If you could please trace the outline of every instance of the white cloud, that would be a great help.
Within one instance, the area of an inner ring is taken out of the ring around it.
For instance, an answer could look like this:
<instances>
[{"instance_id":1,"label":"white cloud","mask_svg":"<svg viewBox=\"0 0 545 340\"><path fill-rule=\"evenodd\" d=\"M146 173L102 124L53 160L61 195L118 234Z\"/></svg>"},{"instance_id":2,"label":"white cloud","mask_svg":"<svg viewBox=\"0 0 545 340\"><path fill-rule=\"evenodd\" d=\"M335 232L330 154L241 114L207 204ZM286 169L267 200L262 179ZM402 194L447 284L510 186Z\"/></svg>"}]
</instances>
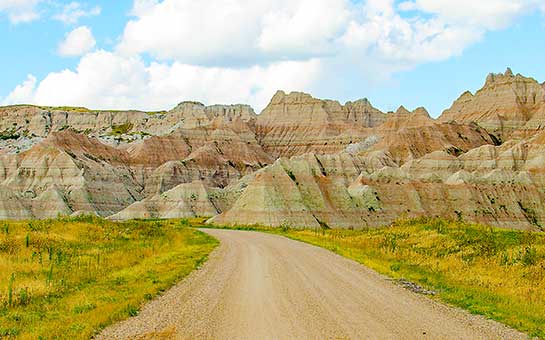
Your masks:
<instances>
[{"instance_id":1,"label":"white cloud","mask_svg":"<svg viewBox=\"0 0 545 340\"><path fill-rule=\"evenodd\" d=\"M16 104L29 103L33 103L34 90L36 86L37 80L35 76L29 74L24 82L16 86L15 89L10 92L6 98L2 101L2 105Z\"/></svg>"},{"instance_id":2,"label":"white cloud","mask_svg":"<svg viewBox=\"0 0 545 340\"><path fill-rule=\"evenodd\" d=\"M135 0L131 13L134 17L127 24L114 51L94 51L83 56L76 70L66 70L51 73L40 82L28 80L17 87L7 99L11 103L25 99L37 103L56 105L78 105L100 108L164 109L183 99L194 99L209 103L225 103L244 102L262 108L277 89L310 91L327 87L333 92L343 86L352 86L365 79L380 81L389 78L393 73L413 68L419 64L444 60L462 53L469 46L479 41L489 31L505 28L519 17L543 6L543 0L413 0L401 2L392 0L213 0L205 1L183 0ZM67 36L59 51L63 55L80 55L96 46L91 33L79 28ZM151 55L153 61L145 63L139 54Z\"/></svg>"},{"instance_id":3,"label":"white cloud","mask_svg":"<svg viewBox=\"0 0 545 340\"><path fill-rule=\"evenodd\" d=\"M444 20L450 22L461 24L466 24L487 29L501 29L511 24L513 20L522 15L538 9L543 5L543 0L482 0L478 1L470 0L415 0L402 2L399 6L401 10L418 10L436 14Z\"/></svg>"},{"instance_id":4,"label":"white cloud","mask_svg":"<svg viewBox=\"0 0 545 340\"><path fill-rule=\"evenodd\" d=\"M5 14L13 24L25 23L33 21L39 18L41 14L52 12L54 9L60 6L57 1L53 0L0 0L0 15ZM74 24L78 22L80 18L94 16L101 14L101 9L99 6L91 7L83 5L79 2L73 1L64 5L61 12L51 17L56 20L61 21L67 24ZM41 11L37 8L41 6Z\"/></svg>"},{"instance_id":5,"label":"white cloud","mask_svg":"<svg viewBox=\"0 0 545 340\"><path fill-rule=\"evenodd\" d=\"M419 63L440 60L459 54L467 47L481 39L485 31L501 29L509 25L514 19L543 5L543 0L412 0L396 4L395 0L367 0L362 3L348 0L233 0L229 1L155 0L135 0L132 13L135 17L126 26L118 48L119 53L128 54L148 53L162 60L174 60L185 63L214 66L264 64L274 61L287 60L301 60L352 54L363 63L379 64L383 57L387 64L397 65L392 71L402 68L409 68Z\"/></svg>"},{"instance_id":6,"label":"white cloud","mask_svg":"<svg viewBox=\"0 0 545 340\"><path fill-rule=\"evenodd\" d=\"M344 31L346 23L351 15L347 2L335 0L316 1L312 0L291 1L285 8L278 8L264 15L261 24L261 29L257 38L257 47L264 53L283 56L290 56L330 54L336 49L334 43L339 34Z\"/></svg>"},{"instance_id":7,"label":"white cloud","mask_svg":"<svg viewBox=\"0 0 545 340\"><path fill-rule=\"evenodd\" d=\"M420 63L443 60L462 52L464 48L479 40L484 32L483 28L464 25L451 25L439 18L403 17L395 10L393 1L369 0L363 10L364 16L363 20L350 22L345 33L340 39L344 45L346 51L366 63L377 64L390 68L390 72L413 67Z\"/></svg>"},{"instance_id":8,"label":"white cloud","mask_svg":"<svg viewBox=\"0 0 545 340\"><path fill-rule=\"evenodd\" d=\"M127 23L118 50L126 54L146 52L160 59L174 59L181 62L205 65L224 65L228 63L250 64L258 60L265 63L275 59L294 59L294 55L312 58L330 48L333 40L342 31L344 22L349 15L349 0L262 0L204 1L182 0L167 0L160 2L145 0L136 1L132 12L137 17Z\"/></svg>"},{"instance_id":9,"label":"white cloud","mask_svg":"<svg viewBox=\"0 0 545 340\"><path fill-rule=\"evenodd\" d=\"M320 73L320 62L316 60L297 62L291 61L274 63L265 67L259 66L240 68L205 67L182 64L177 62L170 64L154 62L147 66L139 57L125 57L101 50L84 55L75 71L67 70L51 73L39 83L33 77L17 87L5 100L5 104L24 103L38 103L44 105L69 105L108 109L119 109L136 108L154 110L169 108L181 100L198 100L208 104L219 103L249 103L259 110L265 106L276 90L280 88L288 90L309 89Z\"/></svg>"},{"instance_id":10,"label":"white cloud","mask_svg":"<svg viewBox=\"0 0 545 340\"><path fill-rule=\"evenodd\" d=\"M150 77L149 90L158 100L154 107L167 107L180 99L195 99L209 104L216 103L247 103L253 106L258 112L266 106L273 95L279 88L288 91L303 90L310 91L314 82L319 78L321 70L321 64L317 59L308 61L293 61L279 62L264 66L254 66L246 68L231 68L195 66L178 63L168 65L157 63L152 64L148 69Z\"/></svg>"},{"instance_id":11,"label":"white cloud","mask_svg":"<svg viewBox=\"0 0 545 340\"><path fill-rule=\"evenodd\" d=\"M142 16L149 11L153 9L156 4L160 1L157 0L134 0L133 5L133 7L131 13L134 16Z\"/></svg>"},{"instance_id":12,"label":"white cloud","mask_svg":"<svg viewBox=\"0 0 545 340\"><path fill-rule=\"evenodd\" d=\"M0 14L5 13L8 17L11 23L15 24L22 23L30 22L39 18L39 15L36 8L38 4L42 2L42 0L0 0Z\"/></svg>"},{"instance_id":13,"label":"white cloud","mask_svg":"<svg viewBox=\"0 0 545 340\"><path fill-rule=\"evenodd\" d=\"M59 44L58 51L60 55L65 56L79 56L83 55L93 49L96 45L96 41L90 29L86 26L81 26L68 33L64 40Z\"/></svg>"},{"instance_id":14,"label":"white cloud","mask_svg":"<svg viewBox=\"0 0 545 340\"><path fill-rule=\"evenodd\" d=\"M66 24L76 24L80 18L100 15L101 11L101 7L97 6L91 8L87 8L78 2L70 2L64 6L62 12L57 14L53 16L54 19L62 22Z\"/></svg>"}]
</instances>

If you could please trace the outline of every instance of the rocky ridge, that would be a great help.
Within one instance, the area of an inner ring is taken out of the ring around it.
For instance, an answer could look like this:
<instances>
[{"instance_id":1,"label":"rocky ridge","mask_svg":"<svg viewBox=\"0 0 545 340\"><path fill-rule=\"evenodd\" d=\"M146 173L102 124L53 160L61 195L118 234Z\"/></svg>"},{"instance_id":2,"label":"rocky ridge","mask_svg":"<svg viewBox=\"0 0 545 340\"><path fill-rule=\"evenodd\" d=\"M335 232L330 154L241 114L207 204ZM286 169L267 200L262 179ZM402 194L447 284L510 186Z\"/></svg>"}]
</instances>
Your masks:
<instances>
[{"instance_id":1,"label":"rocky ridge","mask_svg":"<svg viewBox=\"0 0 545 340\"><path fill-rule=\"evenodd\" d=\"M489 74L483 87L474 94L468 91L464 92L453 104L450 108L444 111L439 120L443 122L452 121L463 123L475 123L492 133L502 141L506 141L511 138L524 138L545 127L545 85L538 83L535 79L523 76L519 74L514 75L509 67L503 74Z\"/></svg>"},{"instance_id":2,"label":"rocky ridge","mask_svg":"<svg viewBox=\"0 0 545 340\"><path fill-rule=\"evenodd\" d=\"M341 105L338 101L316 99L308 94L278 92L259 116L247 105L205 105L194 102L183 102L168 112L112 111L94 111L81 108L53 108L22 105L0 108L0 219L50 218L59 215L96 214L117 219L210 216L213 224L260 224L278 226L325 228L361 228L385 225L398 218L427 215L466 219L509 228L541 230L545 223L545 193L543 189L545 166L545 86L532 79L508 71L489 75L482 89L473 94L466 92L436 120L422 107L411 112L402 106L396 112L384 113L373 107L366 98Z\"/></svg>"}]
</instances>

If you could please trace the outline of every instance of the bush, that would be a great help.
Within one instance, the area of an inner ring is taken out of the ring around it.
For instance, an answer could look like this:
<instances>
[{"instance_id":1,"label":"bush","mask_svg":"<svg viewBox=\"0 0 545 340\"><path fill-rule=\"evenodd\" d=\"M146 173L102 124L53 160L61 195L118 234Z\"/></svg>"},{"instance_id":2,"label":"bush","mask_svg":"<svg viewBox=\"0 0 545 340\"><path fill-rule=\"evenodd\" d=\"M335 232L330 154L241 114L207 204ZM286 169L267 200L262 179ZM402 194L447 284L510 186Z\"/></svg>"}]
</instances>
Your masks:
<instances>
[{"instance_id":1,"label":"bush","mask_svg":"<svg viewBox=\"0 0 545 340\"><path fill-rule=\"evenodd\" d=\"M117 125L112 125L111 130L112 130L111 134L116 136L120 136L121 135L126 134L133 129L134 125L133 124L128 122L128 123Z\"/></svg>"}]
</instances>

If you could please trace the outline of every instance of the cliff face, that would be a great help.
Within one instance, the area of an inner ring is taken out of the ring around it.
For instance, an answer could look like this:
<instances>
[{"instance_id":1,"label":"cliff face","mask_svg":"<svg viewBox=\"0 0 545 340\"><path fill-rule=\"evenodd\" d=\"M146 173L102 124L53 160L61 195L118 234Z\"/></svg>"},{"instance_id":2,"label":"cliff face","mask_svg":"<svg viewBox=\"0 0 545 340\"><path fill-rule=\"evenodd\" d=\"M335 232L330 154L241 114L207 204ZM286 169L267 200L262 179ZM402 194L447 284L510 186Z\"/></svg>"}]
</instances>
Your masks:
<instances>
[{"instance_id":1,"label":"cliff face","mask_svg":"<svg viewBox=\"0 0 545 340\"><path fill-rule=\"evenodd\" d=\"M545 138L543 134L526 141L496 146L486 145L472 150L457 157L442 151L436 151L399 166L391 159L384 155L377 159L376 154L356 157L343 154L332 156L307 155L279 161L259 172L229 210L213 218L211 222L222 224L247 224L258 223L276 226L280 225L314 227L327 226L335 228L360 228L386 225L400 217L414 217L423 215L465 219L508 228L541 230L545 219L545 193L543 189L543 170L545 146L542 142Z\"/></svg>"},{"instance_id":2,"label":"cliff face","mask_svg":"<svg viewBox=\"0 0 545 340\"><path fill-rule=\"evenodd\" d=\"M218 105L208 106L195 102L182 102L170 111L154 112L128 111L95 111L84 108L58 107L45 107L25 105L8 106L0 108L0 132L4 135L13 135L27 137L47 137L50 133L62 131L68 129L96 137L102 137L104 141L114 142L117 137L123 135L123 139L117 141L131 142L149 135L161 136L171 133L181 127L188 128L207 126L218 120L228 122L238 119L247 122L254 120L257 116L249 105Z\"/></svg>"},{"instance_id":3,"label":"cliff face","mask_svg":"<svg viewBox=\"0 0 545 340\"><path fill-rule=\"evenodd\" d=\"M59 214L69 215L79 211L107 216L142 198L142 185L134 177L129 164L129 156L124 151L102 144L98 140L70 132L52 133L47 139L23 153L4 156L0 157L0 188L15 195L26 217L45 218L55 217ZM16 211L15 216L10 209L3 212L4 218L16 218L19 213ZM11 204L9 197L3 204Z\"/></svg>"},{"instance_id":4,"label":"cliff face","mask_svg":"<svg viewBox=\"0 0 545 340\"><path fill-rule=\"evenodd\" d=\"M63 215L90 213L117 219L213 216L211 222L222 224L252 224L347 228L361 228L385 225L400 217L427 215L466 219L504 227L539 230L545 225L545 87L532 79L508 72L490 75L482 89L473 94L465 93L436 121L422 107L411 112L402 106L396 112L382 113L364 99L342 105L338 101L316 99L307 94L278 92L259 116L246 105L207 106L194 102L183 102L170 111L157 113L92 111L82 108L53 108L30 106L0 107L0 219L48 218Z\"/></svg>"},{"instance_id":5,"label":"cliff face","mask_svg":"<svg viewBox=\"0 0 545 340\"><path fill-rule=\"evenodd\" d=\"M508 69L504 74L489 74L483 87L473 95L469 92L463 93L453 104L450 109L445 110L439 120L444 122L449 121L454 121L462 123L476 123L483 127L503 141L513 137L527 136L537 129L542 129L545 125L545 86L532 78L525 77L519 74L515 75Z\"/></svg>"},{"instance_id":6,"label":"cliff face","mask_svg":"<svg viewBox=\"0 0 545 340\"><path fill-rule=\"evenodd\" d=\"M275 157L300 155L306 152L333 153L340 151L350 144L371 134L371 129L383 123L387 116L375 108L365 99L354 102L349 102L342 106L338 101L316 99L306 93L293 92L289 94L279 91L275 95L269 104L257 118L256 129L259 140L265 151Z\"/></svg>"},{"instance_id":7,"label":"cliff face","mask_svg":"<svg viewBox=\"0 0 545 340\"><path fill-rule=\"evenodd\" d=\"M255 114L248 105L218 106L206 107L200 103L184 102L169 112L152 114L134 111L120 112L91 111L81 108L67 108L61 109L26 106L7 107L0 109L3 118L0 124L3 140L0 146L0 187L4 193L0 198L1 204L5 206L0 214L4 218L40 218L55 217L59 214L90 213L107 216L117 213L133 203L171 189L180 184L202 179L209 187L223 187L245 175L273 162L272 158L262 150L256 139L254 130Z\"/></svg>"}]
</instances>

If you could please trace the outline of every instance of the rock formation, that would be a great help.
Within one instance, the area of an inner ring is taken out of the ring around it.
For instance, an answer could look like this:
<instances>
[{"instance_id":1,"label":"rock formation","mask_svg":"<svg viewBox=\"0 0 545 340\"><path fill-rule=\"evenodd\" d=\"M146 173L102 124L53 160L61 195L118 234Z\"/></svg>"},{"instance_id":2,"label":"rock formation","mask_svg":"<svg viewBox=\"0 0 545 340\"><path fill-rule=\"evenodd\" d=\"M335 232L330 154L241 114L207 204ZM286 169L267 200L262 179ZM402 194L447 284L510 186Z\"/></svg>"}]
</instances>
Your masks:
<instances>
[{"instance_id":1,"label":"rock formation","mask_svg":"<svg viewBox=\"0 0 545 340\"><path fill-rule=\"evenodd\" d=\"M216 215L218 212L211 202L209 197L208 190L204 183L200 181L182 184L170 190L144 199L131 205L118 213L111 216L110 219L119 220L135 218L181 218Z\"/></svg>"},{"instance_id":2,"label":"rock formation","mask_svg":"<svg viewBox=\"0 0 545 340\"><path fill-rule=\"evenodd\" d=\"M4 218L41 218L54 217L59 214L90 213L106 216L114 214L135 202L171 189L182 183L203 180L210 186L223 187L245 175L273 162L257 142L253 128L255 114L249 106L242 105L206 107L198 103L183 102L170 112L152 114L134 111L118 112L91 111L81 108L43 108L31 106L6 107L0 110L9 119L1 121L4 126L14 126L3 139L12 142L0 156L0 186L5 193L7 208L3 209ZM38 130L41 123L33 125L33 121L41 121L44 116L52 121L45 130ZM11 197L17 197L17 208ZM142 138L133 138L136 133Z\"/></svg>"},{"instance_id":3,"label":"rock formation","mask_svg":"<svg viewBox=\"0 0 545 340\"><path fill-rule=\"evenodd\" d=\"M129 139L130 136L165 135L170 133L181 127L190 128L209 125L218 118L228 122L238 118L244 121L254 120L257 116L249 105L220 105L206 106L197 102L182 102L172 110L157 112L125 111L96 111L83 108L61 107L49 107L25 105L17 105L0 108L0 132L4 135L8 134L20 136L28 136L47 137L49 133L69 129L79 132L84 132L90 136L114 137L123 135L123 139L131 141L136 139Z\"/></svg>"},{"instance_id":4,"label":"rock formation","mask_svg":"<svg viewBox=\"0 0 545 340\"><path fill-rule=\"evenodd\" d=\"M107 216L142 198L141 194L142 186L134 177L130 167L128 153L101 143L96 139L68 131L53 133L42 142L24 152L0 157L0 189L7 190L15 195L24 208L26 216L38 218L55 217L59 214L69 214L76 211L82 211Z\"/></svg>"},{"instance_id":5,"label":"rock formation","mask_svg":"<svg viewBox=\"0 0 545 340\"><path fill-rule=\"evenodd\" d=\"M512 135L525 136L545 127L545 86L532 78L525 77L519 74L515 75L508 68L504 74L489 74L483 87L474 94L468 91L464 92L453 104L450 109L444 111L439 120L444 122L453 121L464 123L475 123L484 128L490 133L495 135L502 141L508 140Z\"/></svg>"},{"instance_id":6,"label":"rock formation","mask_svg":"<svg viewBox=\"0 0 545 340\"><path fill-rule=\"evenodd\" d=\"M444 151L435 151L415 160L408 161L400 167L391 159L385 158L380 162L344 154L318 156L309 154L305 156L279 160L272 165L259 171L244 192L229 210L211 219L212 224L249 224L256 223L275 226L291 226L347 228L357 228L386 225L400 217L435 216L466 219L509 228L541 230L545 219L545 193L543 189L543 167L545 160L545 133L530 140L498 146L486 145L472 150L457 157ZM352 158L352 162L345 162L348 157Z\"/></svg>"},{"instance_id":7,"label":"rock formation","mask_svg":"<svg viewBox=\"0 0 545 340\"><path fill-rule=\"evenodd\" d=\"M542 230L545 224L545 86L531 78L515 75L508 69L505 73L489 75L484 86L474 94L466 92L436 121L422 108L411 111L402 106L395 112L383 113L363 99L341 105L338 101L316 99L306 93L278 91L259 116L247 105L205 105L194 102L183 102L170 111L160 112L121 111L94 111L83 108L58 108L23 105L0 108L0 219L50 218L59 215L97 214L115 219L211 216L210 223L237 225L260 224L276 226L323 228L364 228L385 225L398 218L427 215L466 219L508 228Z\"/></svg>"},{"instance_id":8,"label":"rock formation","mask_svg":"<svg viewBox=\"0 0 545 340\"><path fill-rule=\"evenodd\" d=\"M257 118L257 133L259 140L265 151L269 153L274 157L288 157L309 152L332 153L340 151L350 144L371 134L371 129L383 123L387 115L372 107L367 99L347 103L343 106L338 101L316 99L308 94L296 92L286 94L279 90L274 96L269 104Z\"/></svg>"}]
</instances>

